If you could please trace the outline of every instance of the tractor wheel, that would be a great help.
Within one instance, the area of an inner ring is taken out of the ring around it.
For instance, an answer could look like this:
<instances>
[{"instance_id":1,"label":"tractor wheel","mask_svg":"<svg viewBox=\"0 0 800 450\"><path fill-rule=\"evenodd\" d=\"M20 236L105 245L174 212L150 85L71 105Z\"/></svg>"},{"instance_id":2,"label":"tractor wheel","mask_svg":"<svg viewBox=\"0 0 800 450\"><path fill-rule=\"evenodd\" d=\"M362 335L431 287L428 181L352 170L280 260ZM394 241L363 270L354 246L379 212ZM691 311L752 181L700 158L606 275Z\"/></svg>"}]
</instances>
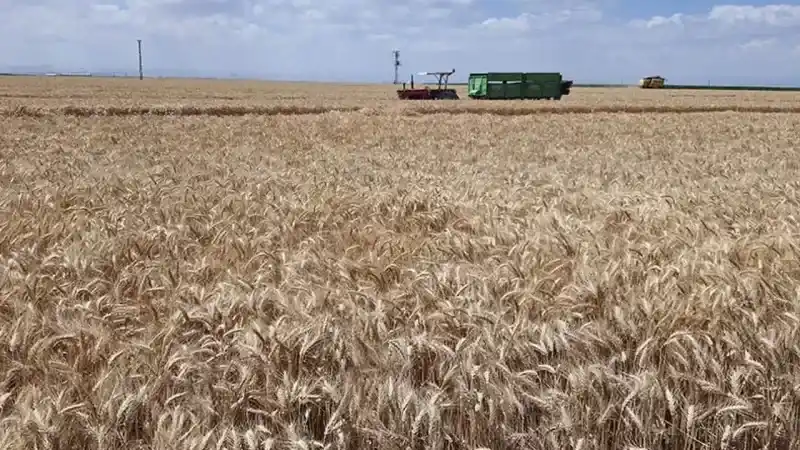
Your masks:
<instances>
[{"instance_id":1,"label":"tractor wheel","mask_svg":"<svg viewBox=\"0 0 800 450\"><path fill-rule=\"evenodd\" d=\"M457 100L458 98L458 94L455 92L451 91L447 91L445 94L444 98L450 100Z\"/></svg>"}]
</instances>

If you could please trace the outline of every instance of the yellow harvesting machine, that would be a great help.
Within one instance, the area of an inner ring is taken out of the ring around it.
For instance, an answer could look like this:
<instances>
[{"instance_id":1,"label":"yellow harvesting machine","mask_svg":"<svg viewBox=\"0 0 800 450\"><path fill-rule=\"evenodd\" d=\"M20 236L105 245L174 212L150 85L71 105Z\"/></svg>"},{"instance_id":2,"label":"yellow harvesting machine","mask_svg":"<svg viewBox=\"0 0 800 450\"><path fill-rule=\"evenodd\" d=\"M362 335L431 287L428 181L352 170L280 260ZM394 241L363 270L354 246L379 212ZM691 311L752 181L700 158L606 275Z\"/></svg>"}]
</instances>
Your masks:
<instances>
[{"instance_id":1,"label":"yellow harvesting machine","mask_svg":"<svg viewBox=\"0 0 800 450\"><path fill-rule=\"evenodd\" d=\"M641 88L646 89L659 89L664 88L665 83L665 79L660 76L652 76L646 77L641 79L639 84Z\"/></svg>"}]
</instances>

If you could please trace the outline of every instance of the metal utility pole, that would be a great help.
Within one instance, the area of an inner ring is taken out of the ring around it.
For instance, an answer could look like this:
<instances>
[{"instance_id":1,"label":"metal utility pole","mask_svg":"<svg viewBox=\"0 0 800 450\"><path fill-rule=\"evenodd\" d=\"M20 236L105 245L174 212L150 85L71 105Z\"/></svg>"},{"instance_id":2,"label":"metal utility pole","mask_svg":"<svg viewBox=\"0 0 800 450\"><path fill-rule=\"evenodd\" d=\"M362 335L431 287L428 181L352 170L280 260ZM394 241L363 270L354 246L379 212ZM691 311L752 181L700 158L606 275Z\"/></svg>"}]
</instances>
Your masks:
<instances>
[{"instance_id":1,"label":"metal utility pole","mask_svg":"<svg viewBox=\"0 0 800 450\"><path fill-rule=\"evenodd\" d=\"M394 50L393 52L394 60L394 83L395 85L399 83L399 68L401 65L401 63L399 59L400 54L398 50Z\"/></svg>"},{"instance_id":2,"label":"metal utility pole","mask_svg":"<svg viewBox=\"0 0 800 450\"><path fill-rule=\"evenodd\" d=\"M142 48L142 41L143 40L139 39L137 40L138 46L138 51L139 73L139 79L143 81L143 69Z\"/></svg>"}]
</instances>

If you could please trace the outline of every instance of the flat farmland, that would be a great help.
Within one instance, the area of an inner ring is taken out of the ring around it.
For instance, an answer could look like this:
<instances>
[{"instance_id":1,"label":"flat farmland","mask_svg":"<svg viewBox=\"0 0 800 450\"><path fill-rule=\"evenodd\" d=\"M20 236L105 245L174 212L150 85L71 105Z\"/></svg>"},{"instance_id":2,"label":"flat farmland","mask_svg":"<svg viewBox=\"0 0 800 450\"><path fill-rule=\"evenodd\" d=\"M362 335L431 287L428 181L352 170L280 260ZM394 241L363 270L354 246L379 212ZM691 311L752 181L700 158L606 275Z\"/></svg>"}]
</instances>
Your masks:
<instances>
[{"instance_id":1,"label":"flat farmland","mask_svg":"<svg viewBox=\"0 0 800 450\"><path fill-rule=\"evenodd\" d=\"M573 88L571 94L558 101L477 101L468 99L465 85L455 87L464 101L454 102L399 102L395 92L400 86L384 85L335 85L319 83L152 79L35 77L7 77L0 79L0 110L7 115L20 107L39 112L60 111L67 107L75 114L106 114L108 110L119 110L118 114L138 114L144 111L208 114L221 115L237 115L247 113L316 113L331 110L376 112L402 114L450 112L488 112L496 114L524 114L555 112L621 112L708 111L733 109L755 112L790 111L800 112L800 92L764 92L643 90L635 87L599 89L595 88Z\"/></svg>"},{"instance_id":2,"label":"flat farmland","mask_svg":"<svg viewBox=\"0 0 800 450\"><path fill-rule=\"evenodd\" d=\"M0 448L262 449L267 448L388 449L791 449L800 444L800 334L800 198L797 95L576 89L563 102L438 102L434 105L392 100L393 88L241 82L0 78ZM153 115L148 108L186 108L192 115ZM707 112L709 105L747 105L738 112ZM673 112L642 110L650 102ZM451 114L472 107L485 114ZM774 105L780 112L753 112ZM246 115L225 112L250 107Z\"/></svg>"}]
</instances>

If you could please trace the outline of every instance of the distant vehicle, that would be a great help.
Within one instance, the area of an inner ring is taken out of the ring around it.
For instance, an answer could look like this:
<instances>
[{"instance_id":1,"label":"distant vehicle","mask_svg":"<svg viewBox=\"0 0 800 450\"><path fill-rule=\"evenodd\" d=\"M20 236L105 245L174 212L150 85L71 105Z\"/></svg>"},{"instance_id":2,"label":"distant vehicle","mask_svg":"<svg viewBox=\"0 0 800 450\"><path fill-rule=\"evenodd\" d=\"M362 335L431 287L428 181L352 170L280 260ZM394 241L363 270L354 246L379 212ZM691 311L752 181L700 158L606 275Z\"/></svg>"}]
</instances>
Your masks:
<instances>
[{"instance_id":1,"label":"distant vehicle","mask_svg":"<svg viewBox=\"0 0 800 450\"><path fill-rule=\"evenodd\" d=\"M658 76L652 76L646 77L640 80L639 86L644 89L659 89L664 88L665 84L665 78Z\"/></svg>"}]
</instances>

